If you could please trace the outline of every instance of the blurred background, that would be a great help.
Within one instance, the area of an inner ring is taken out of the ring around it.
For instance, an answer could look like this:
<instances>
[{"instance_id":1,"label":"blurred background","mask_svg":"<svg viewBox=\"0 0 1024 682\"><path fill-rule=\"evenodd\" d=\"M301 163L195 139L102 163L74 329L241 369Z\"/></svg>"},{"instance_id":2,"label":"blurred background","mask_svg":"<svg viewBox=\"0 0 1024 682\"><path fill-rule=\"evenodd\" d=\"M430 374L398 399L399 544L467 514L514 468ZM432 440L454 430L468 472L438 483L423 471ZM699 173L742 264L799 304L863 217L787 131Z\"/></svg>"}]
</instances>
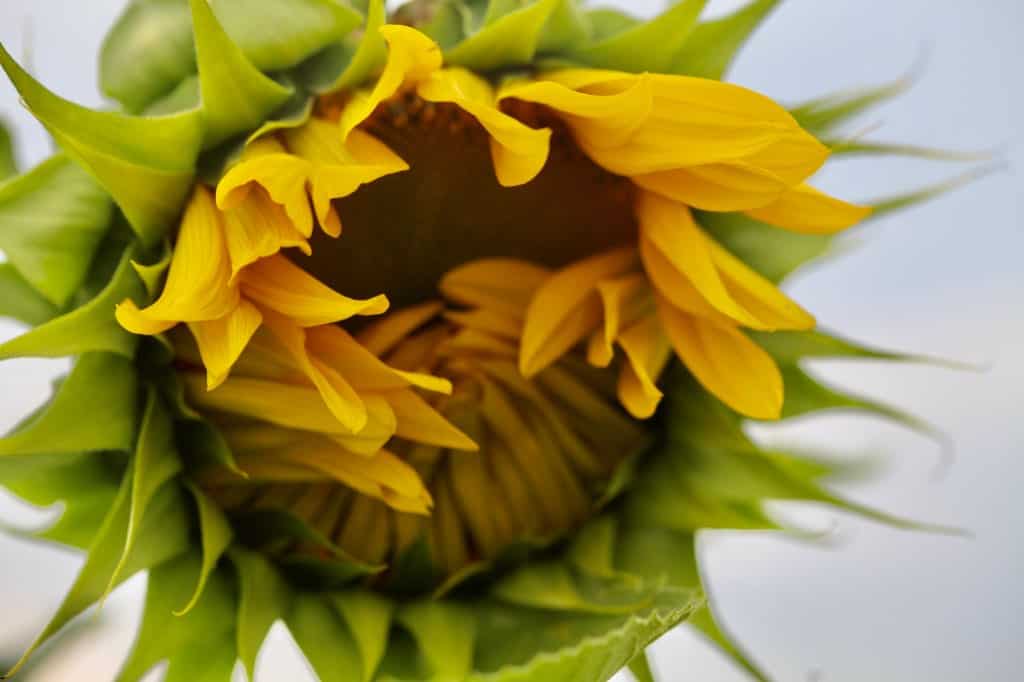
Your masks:
<instances>
[{"instance_id":1,"label":"blurred background","mask_svg":"<svg viewBox=\"0 0 1024 682\"><path fill-rule=\"evenodd\" d=\"M870 344L978 363L985 371L959 372L926 367L844 362L818 363L816 370L829 380L912 411L944 429L956 445L955 462L936 477L942 449L935 442L871 419L835 416L758 431L763 438L789 445L827 445L851 453L885 453L889 464L883 479L841 488L845 495L904 516L968 528L973 540L907 533L829 512L800 510L824 525L838 520L834 541L827 549L766 534L708 533L701 547L718 611L755 660L776 680L832 682L956 682L1018 679L1024 659L1024 500L1024 238L1021 183L1014 171L1024 165L1024 52L1019 41L1024 5L1016 0L975 0L967 4L926 0L787 0L747 46L730 79L790 104L833 90L883 82L904 74L926 54L916 87L862 122L875 139L965 150L995 150L1007 167L967 188L872 224L851 240L853 248L826 268L803 272L790 282L790 291L828 327ZM101 38L126 3L122 0L0 0L0 41L42 81L57 92L85 105L101 105L94 68ZM0 536L0 661L15 659L55 610L81 563L73 553ZM145 579L136 577L115 593L100 616L88 617L20 679L26 682L112 681L138 622ZM817 184L845 198L866 200L915 188L962 172L958 164L901 160L845 160L830 165ZM668 635L653 648L654 667L664 681L727 682L746 679L694 635L681 631ZM49 381L65 367L64 362L14 361L1 368L0 431L9 428L48 395ZM23 169L50 154L47 135L20 106L12 86L0 82L0 114L13 129ZM257 680L312 680L283 629L274 629L273 644L261 657ZM0 519L9 524L43 523L48 517L0 492ZM662 0L603 2L645 15L659 10ZM709 13L718 15L743 3L734 0L710 0ZM0 321L0 340L19 333L15 325Z\"/></svg>"}]
</instances>

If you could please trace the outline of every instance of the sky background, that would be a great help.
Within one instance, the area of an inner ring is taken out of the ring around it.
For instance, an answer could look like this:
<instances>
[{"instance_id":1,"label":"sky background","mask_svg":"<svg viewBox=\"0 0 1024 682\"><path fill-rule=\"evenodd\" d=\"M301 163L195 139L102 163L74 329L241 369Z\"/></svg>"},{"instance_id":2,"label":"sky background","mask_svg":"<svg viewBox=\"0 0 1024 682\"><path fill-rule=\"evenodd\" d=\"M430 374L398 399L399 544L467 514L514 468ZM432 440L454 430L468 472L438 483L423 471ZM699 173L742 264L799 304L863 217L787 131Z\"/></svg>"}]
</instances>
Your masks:
<instances>
[{"instance_id":1,"label":"sky background","mask_svg":"<svg viewBox=\"0 0 1024 682\"><path fill-rule=\"evenodd\" d=\"M997 149L1005 170L925 206L881 220L855 235L856 248L819 270L803 272L788 288L827 327L871 344L978 363L985 371L955 372L927 367L833 362L815 366L821 376L871 397L882 397L942 427L956 445L955 462L940 478L934 475L942 454L937 443L870 419L835 416L759 431L770 442L838 447L847 452L875 452L889 455L889 468L882 480L843 487L842 492L897 514L971 529L973 540L901 532L829 512L804 512L823 524L838 519L837 542L827 549L768 535L722 533L705 536L702 549L717 609L757 662L777 680L834 682L1001 681L1015 678L1024 663L1024 548L1020 530L1024 524L1024 287L1021 168L1024 164L1024 95L1019 30L1024 24L1024 4L1014 0L975 0L970 3L928 0L787 0L749 44L730 79L791 104L824 92L884 81L905 73L926 55L914 90L862 121L876 139L967 150ZM94 65L101 38L123 6L123 0L0 0L0 41L54 91L86 105L100 105ZM0 659L18 652L41 628L74 578L80 560L68 552L0 537ZM72 637L61 652L21 679L31 682L112 680L138 619L144 583L138 576L114 594L89 637ZM831 164L816 183L848 199L870 199L913 188L962 171L956 164L913 161L850 160ZM681 630L665 637L653 648L655 668L667 682L739 682L746 679L695 637ZM12 361L1 369L0 429L8 428L46 397L50 379L66 365L58 361ZM23 168L50 153L45 133L19 106L13 88L0 82L0 115L14 128ZM257 681L311 680L283 630L275 630L273 647L260 661ZM7 523L39 522L43 517L0 492L0 519ZM662 2L603 3L652 14ZM709 14L725 11L742 3L710 0ZM0 320L0 340L15 336L19 329Z\"/></svg>"}]
</instances>

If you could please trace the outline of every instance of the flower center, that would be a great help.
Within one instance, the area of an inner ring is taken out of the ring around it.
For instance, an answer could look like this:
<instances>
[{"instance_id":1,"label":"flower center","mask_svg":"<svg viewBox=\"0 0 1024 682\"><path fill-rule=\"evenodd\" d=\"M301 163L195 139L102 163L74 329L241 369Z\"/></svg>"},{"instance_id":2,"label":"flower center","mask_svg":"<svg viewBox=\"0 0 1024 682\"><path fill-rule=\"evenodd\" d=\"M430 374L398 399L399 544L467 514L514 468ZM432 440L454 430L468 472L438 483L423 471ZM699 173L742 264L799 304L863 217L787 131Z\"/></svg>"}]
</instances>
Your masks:
<instances>
[{"instance_id":1,"label":"flower center","mask_svg":"<svg viewBox=\"0 0 1024 682\"><path fill-rule=\"evenodd\" d=\"M364 127L409 163L411 170L382 178L337 203L344 230L342 238L314 237L313 256L292 255L298 264L332 288L360 298L385 293L395 309L436 297L438 280L453 267L481 258L495 257L516 258L555 268L619 245L635 243L636 225L633 213L631 183L596 166L576 146L565 126L539 106L515 103L509 112L532 125L550 127L554 131L550 158L542 174L523 187L507 188L499 185L492 167L489 137L480 125L454 105L428 103L411 94L381 106Z\"/></svg>"}]
</instances>

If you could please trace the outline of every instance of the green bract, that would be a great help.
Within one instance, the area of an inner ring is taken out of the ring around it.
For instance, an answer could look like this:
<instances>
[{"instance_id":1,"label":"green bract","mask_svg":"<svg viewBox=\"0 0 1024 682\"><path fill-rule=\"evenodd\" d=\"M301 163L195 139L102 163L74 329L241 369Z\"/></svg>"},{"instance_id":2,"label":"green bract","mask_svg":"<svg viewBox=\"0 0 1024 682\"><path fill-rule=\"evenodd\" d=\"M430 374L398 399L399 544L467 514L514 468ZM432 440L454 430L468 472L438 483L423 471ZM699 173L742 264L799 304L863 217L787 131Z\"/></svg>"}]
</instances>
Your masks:
<instances>
[{"instance_id":1,"label":"green bract","mask_svg":"<svg viewBox=\"0 0 1024 682\"><path fill-rule=\"evenodd\" d=\"M387 49L377 30L387 20L382 0L134 0L103 44L101 89L121 105L120 111L89 111L52 94L0 49L0 63L28 106L65 151L16 178L9 138L0 130L0 246L8 260L0 266L0 314L33 327L0 347L0 358L73 356L76 362L49 402L0 442L0 484L36 506L66 505L55 525L32 535L86 551L81 574L33 649L136 572L149 570L149 586L139 639L119 679L135 681L159 661L170 660L167 681L228 680L237 660L251 673L270 625L282 619L322 680L598 681L629 665L640 680L651 677L642 652L657 637L688 619L760 677L719 629L706 606L694 542L699 529L783 529L763 508L768 499L802 500L836 505L890 523L918 527L837 498L822 483L840 469L796 454L764 450L744 435L741 420L704 392L677 366L665 383L666 403L657 419L660 440L636 465L621 494L571 540L434 598L398 599L364 588L358 579L376 569L352 560L300 567L276 565L234 536L247 533L246 523L233 524L182 472L205 458L232 466L232 455L215 429L185 404L165 345L124 332L114 319L114 304L131 297L141 308L157 295L170 258L168 238L196 176L215 177L247 139L308 120L315 95L365 83L382 65ZM612 10L588 9L575 0L439 0L414 3L397 12L442 44L447 63L487 73L565 64L721 78L743 42L778 1L758 0L726 18L700 22L705 0L684 0L648 23ZM759 339L785 370L788 418L839 408L867 411L920 427L910 417L821 385L800 366L803 359L820 357L900 359L820 333L789 333ZM738 215L708 214L701 219L716 239L775 282L830 250L832 238L785 233ZM811 132L831 140L839 123L899 90L893 86L851 97L839 96L795 108L794 113ZM341 552L295 518L255 519L267 547L280 538L304 538L343 558ZM922 150L857 143L844 151L863 153L928 153ZM899 208L932 195L946 186L879 203L880 208Z\"/></svg>"}]
</instances>

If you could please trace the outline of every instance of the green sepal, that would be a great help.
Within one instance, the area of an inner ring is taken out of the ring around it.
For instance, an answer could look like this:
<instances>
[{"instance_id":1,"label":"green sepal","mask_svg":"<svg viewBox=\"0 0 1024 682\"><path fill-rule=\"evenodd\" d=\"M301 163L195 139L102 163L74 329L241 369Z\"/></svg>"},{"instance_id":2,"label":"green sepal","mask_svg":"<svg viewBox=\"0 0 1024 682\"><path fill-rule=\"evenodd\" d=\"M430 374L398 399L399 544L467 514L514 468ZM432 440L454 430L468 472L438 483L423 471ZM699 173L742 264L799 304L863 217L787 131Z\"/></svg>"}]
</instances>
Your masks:
<instances>
[{"instance_id":1,"label":"green sepal","mask_svg":"<svg viewBox=\"0 0 1024 682\"><path fill-rule=\"evenodd\" d=\"M0 118L0 182L18 173L18 169L12 137L6 126L4 121Z\"/></svg>"},{"instance_id":2,"label":"green sepal","mask_svg":"<svg viewBox=\"0 0 1024 682\"><path fill-rule=\"evenodd\" d=\"M250 679L253 679L256 659L269 631L275 622L283 620L290 608L293 591L276 568L263 555L245 550L236 544L229 551L229 556L238 576L239 600L236 630L238 655Z\"/></svg>"},{"instance_id":3,"label":"green sepal","mask_svg":"<svg viewBox=\"0 0 1024 682\"><path fill-rule=\"evenodd\" d=\"M387 45L379 29L388 20L384 0L371 0L368 4L366 19L361 36L356 39L332 45L303 64L300 70L301 78L306 87L313 92L321 94L359 86L368 80L374 71L385 63L387 56Z\"/></svg>"},{"instance_id":4,"label":"green sepal","mask_svg":"<svg viewBox=\"0 0 1024 682\"><path fill-rule=\"evenodd\" d=\"M0 317L10 318L29 325L40 325L56 317L59 313L59 308L44 297L23 278L11 263L0 263Z\"/></svg>"},{"instance_id":5,"label":"green sepal","mask_svg":"<svg viewBox=\"0 0 1024 682\"><path fill-rule=\"evenodd\" d=\"M629 664L628 669L636 682L657 682L654 675L647 651L645 650L637 654Z\"/></svg>"},{"instance_id":6,"label":"green sepal","mask_svg":"<svg viewBox=\"0 0 1024 682\"><path fill-rule=\"evenodd\" d=\"M609 679L631 661L653 641L682 622L704 603L696 591L663 587L648 607L628 614L600 615L529 609L501 604L485 603L477 607L477 642L475 664L476 672L468 678L474 682L602 682Z\"/></svg>"},{"instance_id":7,"label":"green sepal","mask_svg":"<svg viewBox=\"0 0 1024 682\"><path fill-rule=\"evenodd\" d=\"M405 606L399 610L396 619L411 634L418 646L418 666L422 673L417 679L445 682L449 680L465 680L474 668L474 646L476 635L476 613L466 605L449 601L420 601Z\"/></svg>"},{"instance_id":8,"label":"green sepal","mask_svg":"<svg viewBox=\"0 0 1024 682\"><path fill-rule=\"evenodd\" d=\"M108 352L132 358L138 343L138 337L128 332L119 325L114 315L115 306L128 298L143 306L147 302L145 289L131 263L136 249L130 248L125 252L117 269L106 287L94 298L86 304L63 315L50 320L11 340L0 345L0 360L21 357L61 357L93 352Z\"/></svg>"},{"instance_id":9,"label":"green sepal","mask_svg":"<svg viewBox=\"0 0 1024 682\"><path fill-rule=\"evenodd\" d=\"M186 486L194 499L198 515L202 555L202 563L195 589L188 603L175 612L175 616L182 616L194 609L201 597L214 570L232 542L233 536L230 524L219 507L193 483L187 483Z\"/></svg>"},{"instance_id":10,"label":"green sepal","mask_svg":"<svg viewBox=\"0 0 1024 682\"><path fill-rule=\"evenodd\" d=\"M592 41L603 41L636 28L644 23L634 16L613 8L602 7L585 11L591 34Z\"/></svg>"},{"instance_id":11,"label":"green sepal","mask_svg":"<svg viewBox=\"0 0 1024 682\"><path fill-rule=\"evenodd\" d=\"M101 57L101 88L105 93L121 102L129 112L139 112L178 89L197 69L189 0L135 0L126 10L104 42ZM213 12L231 40L257 69L264 72L289 69L345 37L363 21L360 13L337 0L212 0Z\"/></svg>"},{"instance_id":12,"label":"green sepal","mask_svg":"<svg viewBox=\"0 0 1024 682\"><path fill-rule=\"evenodd\" d=\"M12 676L27 660L34 650L63 628L70 620L101 599L107 590L125 542L130 513L131 477L125 476L115 501L87 552L85 563L59 609L33 644L7 676ZM120 582L140 571L156 566L184 552L189 547L188 520L180 490L175 483L164 487L156 496L147 510L139 538L121 574Z\"/></svg>"},{"instance_id":13,"label":"green sepal","mask_svg":"<svg viewBox=\"0 0 1024 682\"><path fill-rule=\"evenodd\" d=\"M500 580L491 591L492 596L503 602L532 608L568 612L602 614L622 614L640 610L650 605L655 597L657 585L653 584L646 588L641 582L625 574L594 575L571 567L560 560L552 561L535 561L518 569Z\"/></svg>"},{"instance_id":14,"label":"green sepal","mask_svg":"<svg viewBox=\"0 0 1024 682\"><path fill-rule=\"evenodd\" d=\"M115 500L124 472L123 461L109 453L62 454L53 455L35 455L24 457L9 457L0 459L0 484L23 501L41 507L62 506L58 518L46 527L30 531L5 527L4 530L18 536L44 540L85 550L91 544Z\"/></svg>"},{"instance_id":15,"label":"green sepal","mask_svg":"<svg viewBox=\"0 0 1024 682\"><path fill-rule=\"evenodd\" d=\"M237 601L230 571L225 567L213 573L201 598L190 612L183 616L174 615L173 611L188 599L194 588L201 565L201 560L193 550L150 570L142 621L133 650L117 678L118 682L136 682L158 663L170 659L164 682L224 682L230 679L236 661L235 638L235 617Z\"/></svg>"},{"instance_id":16,"label":"green sepal","mask_svg":"<svg viewBox=\"0 0 1024 682\"><path fill-rule=\"evenodd\" d=\"M256 549L273 553L276 548L298 542L307 544L315 548L317 554L301 555L289 554L280 559L279 565L297 583L318 588L335 589L362 577L379 574L387 567L357 560L289 511L274 509L261 509L232 517L234 528L241 542Z\"/></svg>"},{"instance_id":17,"label":"green sepal","mask_svg":"<svg viewBox=\"0 0 1024 682\"><path fill-rule=\"evenodd\" d=\"M890 214L918 205L968 185L989 175L999 170L1001 166L989 166L972 170L950 179L913 191L868 202L873 209L870 220L879 219Z\"/></svg>"},{"instance_id":18,"label":"green sepal","mask_svg":"<svg viewBox=\"0 0 1024 682\"><path fill-rule=\"evenodd\" d=\"M877 106L904 93L909 88L913 81L912 77L906 76L892 82L872 87L829 94L790 108L790 112L801 126L816 137L823 138L834 134L841 125Z\"/></svg>"},{"instance_id":19,"label":"green sepal","mask_svg":"<svg viewBox=\"0 0 1024 682\"><path fill-rule=\"evenodd\" d=\"M249 61L241 50L230 38L217 20L207 0L190 0L200 87L202 117L204 129L203 147L208 149L239 133L257 128L273 112L288 100L294 91L266 76Z\"/></svg>"},{"instance_id":20,"label":"green sepal","mask_svg":"<svg viewBox=\"0 0 1024 682\"><path fill-rule=\"evenodd\" d=\"M264 72L291 68L333 43L340 40L363 23L363 15L346 3L334 0L213 0L212 4L217 17L231 38L254 65Z\"/></svg>"},{"instance_id":21,"label":"green sepal","mask_svg":"<svg viewBox=\"0 0 1024 682\"><path fill-rule=\"evenodd\" d=\"M128 451L132 449L136 425L137 395L137 381L135 371L130 361L122 356L106 353L90 353L81 357L50 403L35 416L10 435L0 440L0 456L88 452L108 450Z\"/></svg>"},{"instance_id":22,"label":"green sepal","mask_svg":"<svg viewBox=\"0 0 1024 682\"><path fill-rule=\"evenodd\" d=\"M396 606L394 601L366 589L362 588L333 594L329 597L335 608L346 622L356 641L362 662L362 682L371 682L374 678L387 647L392 619Z\"/></svg>"},{"instance_id":23,"label":"green sepal","mask_svg":"<svg viewBox=\"0 0 1024 682\"><path fill-rule=\"evenodd\" d=\"M177 88L181 81L196 71L195 54L192 35L191 17L187 0L134 0L126 8L104 40L100 55L100 87L103 93L119 102L130 112L140 112L156 100Z\"/></svg>"},{"instance_id":24,"label":"green sepal","mask_svg":"<svg viewBox=\"0 0 1024 682\"><path fill-rule=\"evenodd\" d=\"M276 131L294 128L304 125L311 117L313 110L315 98L304 91L296 88L292 97L276 112L246 139L246 143L250 143L258 138Z\"/></svg>"},{"instance_id":25,"label":"green sepal","mask_svg":"<svg viewBox=\"0 0 1024 682\"><path fill-rule=\"evenodd\" d=\"M572 53L571 57L595 68L606 68L637 73L647 71L661 73L668 71L676 54L685 44L708 0L684 0L654 19L637 25Z\"/></svg>"},{"instance_id":26,"label":"green sepal","mask_svg":"<svg viewBox=\"0 0 1024 682\"><path fill-rule=\"evenodd\" d=\"M159 251L159 257L151 264L147 264L134 259L130 262L150 298L154 299L161 293L165 276L170 266L173 254L173 250L168 242L164 240Z\"/></svg>"},{"instance_id":27,"label":"green sepal","mask_svg":"<svg viewBox=\"0 0 1024 682\"><path fill-rule=\"evenodd\" d=\"M150 104L142 111L141 115L153 117L170 115L199 109L201 104L200 83L198 74L191 74L182 80L173 90Z\"/></svg>"},{"instance_id":28,"label":"green sepal","mask_svg":"<svg viewBox=\"0 0 1024 682\"><path fill-rule=\"evenodd\" d=\"M822 138L822 143L831 148L831 158L863 156L893 156L938 161L961 162L992 162L995 157L993 152L972 152L943 149L904 144L855 139L847 140Z\"/></svg>"},{"instance_id":29,"label":"green sepal","mask_svg":"<svg viewBox=\"0 0 1024 682\"><path fill-rule=\"evenodd\" d=\"M131 488L130 509L124 543L119 562L111 575L108 591L117 583L139 538L146 512L157 492L182 471L182 464L173 442L173 424L155 389L150 389L148 395L131 469Z\"/></svg>"},{"instance_id":30,"label":"green sepal","mask_svg":"<svg viewBox=\"0 0 1024 682\"><path fill-rule=\"evenodd\" d=\"M184 199L190 190L201 139L200 120L197 111L154 118L135 117L118 113L94 111L72 103L50 92L20 67L4 49L0 47L0 63L32 112L67 152L76 158L113 197L146 246L156 245L179 213Z\"/></svg>"},{"instance_id":31,"label":"green sepal","mask_svg":"<svg viewBox=\"0 0 1024 682\"><path fill-rule=\"evenodd\" d=\"M748 673L752 679L758 682L769 682L768 676L751 661L750 657L741 650L735 639L727 634L717 622L712 609L710 605L691 616L690 625L700 632L709 642L713 644L738 667Z\"/></svg>"},{"instance_id":32,"label":"green sepal","mask_svg":"<svg viewBox=\"0 0 1024 682\"><path fill-rule=\"evenodd\" d=\"M460 66L477 71L487 71L506 67L527 65L531 63L540 44L543 30L548 20L563 0L537 0L526 6L511 11L486 24L478 31L445 52L445 60L448 65Z\"/></svg>"},{"instance_id":33,"label":"green sepal","mask_svg":"<svg viewBox=\"0 0 1024 682\"><path fill-rule=\"evenodd\" d=\"M565 54L571 52L591 39L591 27L586 14L575 0L565 0L558 4L545 25L538 46L538 54Z\"/></svg>"},{"instance_id":34,"label":"green sepal","mask_svg":"<svg viewBox=\"0 0 1024 682\"><path fill-rule=\"evenodd\" d=\"M701 23L693 30L687 42L675 56L669 68L670 73L722 80L726 74L736 56L751 35L781 0L754 0L744 7L725 17Z\"/></svg>"},{"instance_id":35,"label":"green sepal","mask_svg":"<svg viewBox=\"0 0 1024 682\"><path fill-rule=\"evenodd\" d=\"M358 645L349 627L328 601L322 593L300 592L295 595L286 618L286 623L293 637L321 682L352 682L354 676L358 676L363 668Z\"/></svg>"},{"instance_id":36,"label":"green sepal","mask_svg":"<svg viewBox=\"0 0 1024 682\"><path fill-rule=\"evenodd\" d=\"M184 458L188 471L199 472L210 466L223 466L235 472L239 471L231 450L223 436L216 427L189 405L186 399L183 385L178 374L171 368L166 366L154 373L154 381L170 408L175 419L175 435L179 451ZM168 363L173 360L173 355L167 352L167 356L161 359Z\"/></svg>"},{"instance_id":37,"label":"green sepal","mask_svg":"<svg viewBox=\"0 0 1024 682\"><path fill-rule=\"evenodd\" d=\"M90 176L64 155L59 155L49 159L25 174L0 185L0 248L23 279L57 308L63 308L85 280L95 254L112 221L113 207L107 194Z\"/></svg>"},{"instance_id":38,"label":"green sepal","mask_svg":"<svg viewBox=\"0 0 1024 682\"><path fill-rule=\"evenodd\" d=\"M802 234L779 229L748 217L740 213L725 213L697 212L697 221L719 243L763 276L773 282L778 283L803 266L829 252L835 240L835 235Z\"/></svg>"}]
</instances>

